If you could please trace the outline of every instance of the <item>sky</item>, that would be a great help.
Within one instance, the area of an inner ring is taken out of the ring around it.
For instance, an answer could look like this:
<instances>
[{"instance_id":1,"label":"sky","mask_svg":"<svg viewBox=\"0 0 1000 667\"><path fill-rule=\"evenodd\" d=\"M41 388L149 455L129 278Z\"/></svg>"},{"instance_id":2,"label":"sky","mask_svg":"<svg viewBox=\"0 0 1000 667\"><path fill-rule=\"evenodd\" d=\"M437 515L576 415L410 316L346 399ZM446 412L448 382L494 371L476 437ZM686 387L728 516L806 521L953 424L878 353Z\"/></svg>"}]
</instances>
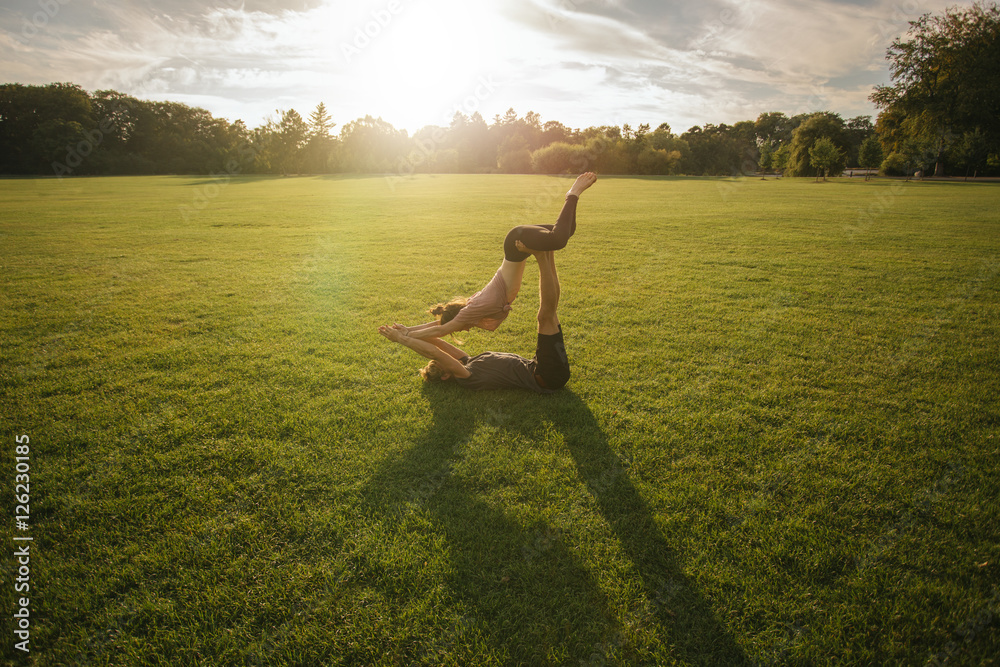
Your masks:
<instances>
[{"instance_id":1,"label":"sky","mask_svg":"<svg viewBox=\"0 0 1000 667\"><path fill-rule=\"evenodd\" d=\"M428 125L447 126L456 112L481 114L489 124L512 107L520 117L530 111L573 128L648 123L654 128L665 122L678 134L693 126L751 120L768 110L794 114L825 110L847 117L878 114L867 98L874 85L890 82L885 48L922 14L964 4L953 0L851 0L842 2L789 0L698 0L694 2L656 2L649 0L150 0L0 0L0 82L34 84L71 81L89 91L112 89L143 99L181 102L254 127L290 108L307 117L321 101L338 127L369 114L411 132Z\"/></svg>"}]
</instances>

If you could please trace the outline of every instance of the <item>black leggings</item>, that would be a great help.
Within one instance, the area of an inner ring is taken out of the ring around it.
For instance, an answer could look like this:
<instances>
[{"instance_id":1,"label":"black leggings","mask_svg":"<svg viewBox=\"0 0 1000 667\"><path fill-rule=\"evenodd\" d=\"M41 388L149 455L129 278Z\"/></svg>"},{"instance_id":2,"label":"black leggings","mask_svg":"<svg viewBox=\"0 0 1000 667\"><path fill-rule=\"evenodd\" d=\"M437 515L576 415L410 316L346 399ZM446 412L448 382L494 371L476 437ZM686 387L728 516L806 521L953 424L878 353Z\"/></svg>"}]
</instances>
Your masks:
<instances>
[{"instance_id":1,"label":"black leggings","mask_svg":"<svg viewBox=\"0 0 1000 667\"><path fill-rule=\"evenodd\" d=\"M516 227L510 230L505 238L504 245L504 251L505 259L514 262L521 262L529 257L529 253L521 252L516 246L515 241L520 240L524 246L537 251L559 250L565 247L569 238L575 232L576 222L576 210L578 197L574 195L568 195L555 225L524 225Z\"/></svg>"},{"instance_id":2,"label":"black leggings","mask_svg":"<svg viewBox=\"0 0 1000 667\"><path fill-rule=\"evenodd\" d=\"M556 334L538 334L536 352L534 359L536 363L535 375L536 381L540 386L552 390L557 390L566 384L571 374L563 337L561 326Z\"/></svg>"}]
</instances>

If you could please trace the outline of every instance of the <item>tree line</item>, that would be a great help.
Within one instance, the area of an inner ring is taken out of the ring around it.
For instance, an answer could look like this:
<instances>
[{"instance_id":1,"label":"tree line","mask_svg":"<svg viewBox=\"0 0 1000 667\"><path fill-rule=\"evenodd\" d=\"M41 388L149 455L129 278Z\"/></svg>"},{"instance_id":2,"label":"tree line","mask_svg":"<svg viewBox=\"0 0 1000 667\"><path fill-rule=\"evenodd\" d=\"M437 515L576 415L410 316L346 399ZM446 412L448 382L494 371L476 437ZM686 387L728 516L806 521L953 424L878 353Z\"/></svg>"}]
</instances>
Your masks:
<instances>
[{"instance_id":1,"label":"tree line","mask_svg":"<svg viewBox=\"0 0 1000 667\"><path fill-rule=\"evenodd\" d=\"M782 170L799 175L814 175L808 156L813 137L830 136L843 152L840 166L857 163L860 145L876 131L869 116L846 120L831 112L787 116L779 112L764 113L757 120L692 128L677 136L668 125L606 126L572 129L557 121L544 122L534 111L521 116L511 109L487 123L479 113L456 113L449 126L427 126L410 135L381 119L368 116L347 123L335 133L336 126L322 102L306 118L294 109L281 112L257 128L211 116L208 111L173 102L144 101L115 91L88 92L73 84L57 83L42 86L0 85L0 174L81 175L208 173L289 174L308 173L561 173L594 169L603 173L729 175L766 170Z\"/></svg>"},{"instance_id":2,"label":"tree line","mask_svg":"<svg viewBox=\"0 0 1000 667\"><path fill-rule=\"evenodd\" d=\"M609 174L728 176L772 171L794 176L835 176L849 166L878 169L887 174L1000 173L1000 12L994 3L922 17L887 50L893 84L876 87L870 98L881 111L875 124L868 115L845 119L830 110L790 116L778 110L732 124L696 126L676 135L668 123L574 128L529 111L522 117L512 108L489 123L479 114L456 113L448 126L427 126L410 135L379 118L364 116L338 128L322 102L306 118L295 110L281 111L256 128L212 116L208 111L174 102L143 101L111 89L89 93L71 82L34 86L12 83L0 85L0 174L41 175L385 173L572 173L587 169Z\"/></svg>"}]
</instances>

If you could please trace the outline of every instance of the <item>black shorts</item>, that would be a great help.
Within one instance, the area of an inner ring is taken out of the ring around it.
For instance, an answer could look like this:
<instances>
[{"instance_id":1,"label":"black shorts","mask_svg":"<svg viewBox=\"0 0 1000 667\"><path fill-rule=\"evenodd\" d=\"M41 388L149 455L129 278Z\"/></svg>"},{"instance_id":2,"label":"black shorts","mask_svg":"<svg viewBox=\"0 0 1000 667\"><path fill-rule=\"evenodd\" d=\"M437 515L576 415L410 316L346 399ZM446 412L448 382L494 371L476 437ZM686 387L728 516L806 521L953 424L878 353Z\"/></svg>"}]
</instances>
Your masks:
<instances>
[{"instance_id":1,"label":"black shorts","mask_svg":"<svg viewBox=\"0 0 1000 667\"><path fill-rule=\"evenodd\" d=\"M538 338L534 360L536 362L535 377L539 385L550 390L558 390L566 384L570 376L570 368L564 344L562 331L560 326L559 333L550 335L538 334Z\"/></svg>"},{"instance_id":2,"label":"black shorts","mask_svg":"<svg viewBox=\"0 0 1000 667\"><path fill-rule=\"evenodd\" d=\"M504 242L504 256L506 260L514 262L521 262L528 258L530 254L519 250L516 245L516 241L521 240L526 246L535 250L543 250L544 248L536 247L544 244L538 242L537 232L550 232L554 229L554 225L547 224L545 225L522 225L511 229L506 236ZM525 236L529 237L529 241L525 242Z\"/></svg>"},{"instance_id":3,"label":"black shorts","mask_svg":"<svg viewBox=\"0 0 1000 667\"><path fill-rule=\"evenodd\" d=\"M574 234L576 226L576 212L578 196L574 195L567 195L563 208L555 225L548 224L538 225L521 225L510 230L505 238L504 245L505 260L516 262L522 262L530 255L517 249L516 241L520 240L524 246L537 251L553 251L562 249L566 246L569 238Z\"/></svg>"}]
</instances>

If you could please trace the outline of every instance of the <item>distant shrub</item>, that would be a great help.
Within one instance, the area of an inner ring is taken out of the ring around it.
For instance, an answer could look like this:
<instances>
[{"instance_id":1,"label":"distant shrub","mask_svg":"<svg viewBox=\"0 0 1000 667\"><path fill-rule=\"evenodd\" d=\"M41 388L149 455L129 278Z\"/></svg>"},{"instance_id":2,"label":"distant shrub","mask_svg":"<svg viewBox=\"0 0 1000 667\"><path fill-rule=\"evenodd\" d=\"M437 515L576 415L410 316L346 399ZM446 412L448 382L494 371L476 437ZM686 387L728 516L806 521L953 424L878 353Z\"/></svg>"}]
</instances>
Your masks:
<instances>
[{"instance_id":1,"label":"distant shrub","mask_svg":"<svg viewBox=\"0 0 1000 667\"><path fill-rule=\"evenodd\" d=\"M904 155L897 152L891 152L882 162L880 168L880 174L890 176L908 176L908 162Z\"/></svg>"},{"instance_id":2,"label":"distant shrub","mask_svg":"<svg viewBox=\"0 0 1000 667\"><path fill-rule=\"evenodd\" d=\"M532 168L535 173L546 174L560 174L574 171L575 158L578 151L573 150L579 147L563 142L556 142L535 151L531 156Z\"/></svg>"},{"instance_id":3,"label":"distant shrub","mask_svg":"<svg viewBox=\"0 0 1000 667\"><path fill-rule=\"evenodd\" d=\"M681 153L677 150L669 151L665 149L659 149L649 148L644 150L638 155L637 162L639 173L651 175L667 175L676 174L678 170L681 157Z\"/></svg>"}]
</instances>

